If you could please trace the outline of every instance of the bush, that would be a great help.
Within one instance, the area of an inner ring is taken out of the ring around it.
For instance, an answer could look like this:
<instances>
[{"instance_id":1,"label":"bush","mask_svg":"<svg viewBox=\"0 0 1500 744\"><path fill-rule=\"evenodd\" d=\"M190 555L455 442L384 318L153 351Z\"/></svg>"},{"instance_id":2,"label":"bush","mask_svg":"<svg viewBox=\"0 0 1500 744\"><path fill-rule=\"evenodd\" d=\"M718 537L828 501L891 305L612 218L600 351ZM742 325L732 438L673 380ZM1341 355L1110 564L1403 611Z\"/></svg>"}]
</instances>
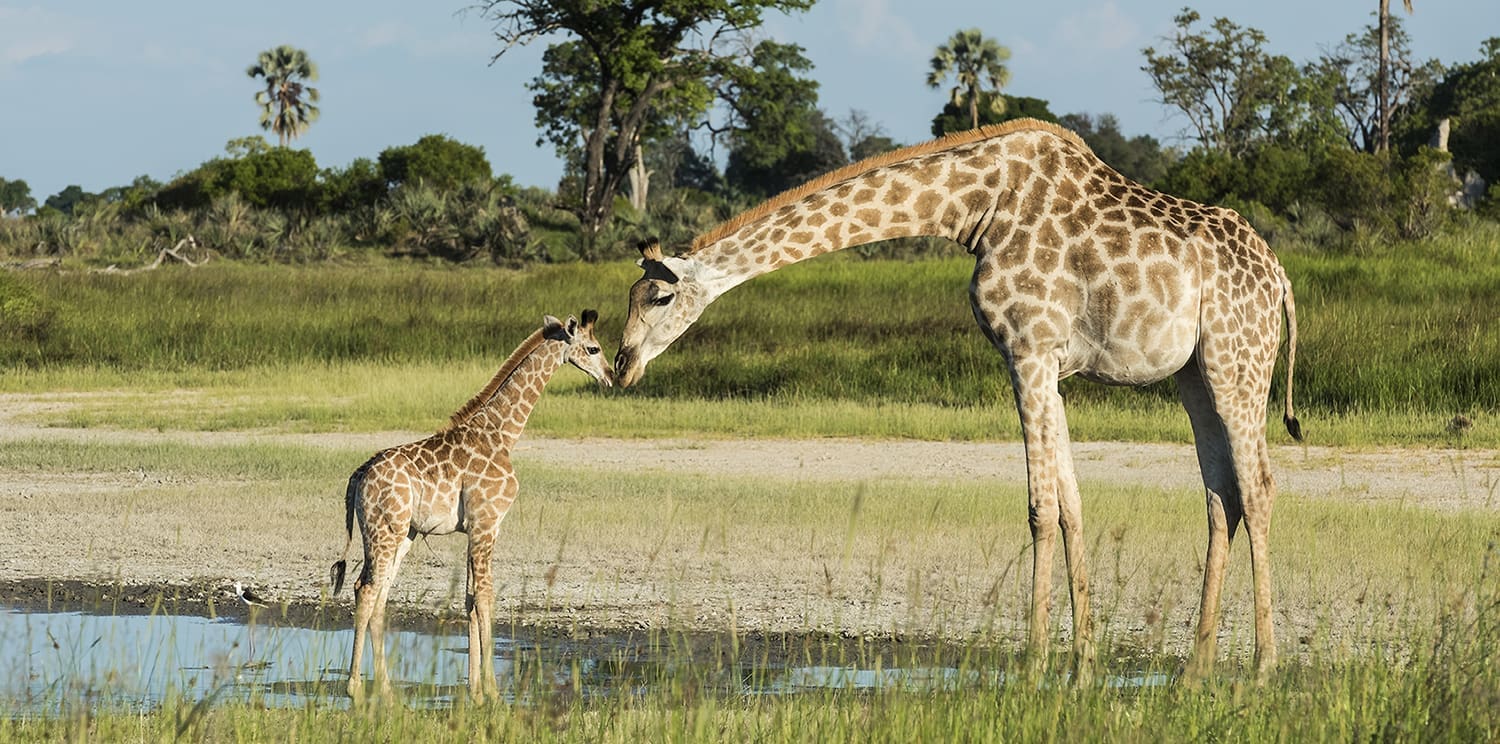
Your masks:
<instances>
[{"instance_id":1,"label":"bush","mask_svg":"<svg viewBox=\"0 0 1500 744\"><path fill-rule=\"evenodd\" d=\"M0 273L0 337L12 342L40 343L46 340L54 324L55 312L44 304L33 289L8 273Z\"/></svg>"},{"instance_id":2,"label":"bush","mask_svg":"<svg viewBox=\"0 0 1500 744\"><path fill-rule=\"evenodd\" d=\"M310 151L276 148L265 152L252 154L229 162L228 167L220 171L223 190L236 192L253 206L264 208L268 207L309 210L317 207L319 199L318 168Z\"/></svg>"},{"instance_id":3,"label":"bush","mask_svg":"<svg viewBox=\"0 0 1500 744\"><path fill-rule=\"evenodd\" d=\"M413 145L388 148L379 155L379 173L393 187L421 183L441 191L450 191L462 185L478 181L489 182L492 178L492 171L482 148L462 143L443 135L426 135Z\"/></svg>"},{"instance_id":4,"label":"bush","mask_svg":"<svg viewBox=\"0 0 1500 744\"><path fill-rule=\"evenodd\" d=\"M538 257L538 251L529 239L529 226L522 212L503 194L487 181L466 184L447 193L422 182L405 185L393 191L376 218L382 240L387 241L398 253L457 261L467 261L484 255L496 263L518 263Z\"/></svg>"}]
</instances>

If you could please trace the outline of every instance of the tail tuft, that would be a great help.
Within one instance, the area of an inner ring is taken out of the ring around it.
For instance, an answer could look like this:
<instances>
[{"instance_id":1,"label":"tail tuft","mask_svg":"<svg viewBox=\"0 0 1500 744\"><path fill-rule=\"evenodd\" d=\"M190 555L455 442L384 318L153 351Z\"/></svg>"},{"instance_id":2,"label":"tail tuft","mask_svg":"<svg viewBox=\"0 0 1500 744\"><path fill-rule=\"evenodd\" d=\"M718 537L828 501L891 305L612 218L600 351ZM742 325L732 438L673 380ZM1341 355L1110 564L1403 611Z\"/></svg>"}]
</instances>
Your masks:
<instances>
[{"instance_id":1,"label":"tail tuft","mask_svg":"<svg viewBox=\"0 0 1500 744\"><path fill-rule=\"evenodd\" d=\"M1295 416L1284 416L1284 421L1287 431L1294 440L1298 442L1304 442L1300 422Z\"/></svg>"},{"instance_id":2,"label":"tail tuft","mask_svg":"<svg viewBox=\"0 0 1500 744\"><path fill-rule=\"evenodd\" d=\"M346 574L347 560L341 559L333 564L330 570L330 578L333 585L333 595L335 596L340 593L345 580Z\"/></svg>"}]
</instances>

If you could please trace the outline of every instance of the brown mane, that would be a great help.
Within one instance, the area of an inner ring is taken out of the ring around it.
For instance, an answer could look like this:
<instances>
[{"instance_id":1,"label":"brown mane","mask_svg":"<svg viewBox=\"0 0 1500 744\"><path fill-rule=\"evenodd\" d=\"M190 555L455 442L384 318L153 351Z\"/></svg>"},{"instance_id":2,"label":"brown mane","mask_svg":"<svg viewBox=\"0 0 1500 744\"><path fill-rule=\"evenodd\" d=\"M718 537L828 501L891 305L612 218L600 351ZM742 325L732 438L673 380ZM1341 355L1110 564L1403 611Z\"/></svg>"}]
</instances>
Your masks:
<instances>
[{"instance_id":1,"label":"brown mane","mask_svg":"<svg viewBox=\"0 0 1500 744\"><path fill-rule=\"evenodd\" d=\"M488 403L520 364L525 359L540 346L544 338L544 329L539 329L524 340L503 364L486 386L469 401L452 415L448 424L437 432L440 434L447 432L462 424Z\"/></svg>"},{"instance_id":2,"label":"brown mane","mask_svg":"<svg viewBox=\"0 0 1500 744\"><path fill-rule=\"evenodd\" d=\"M830 172L784 192L726 221L695 239L689 254L720 240L744 226L804 197L843 181L884 166L977 141L1005 135L1024 130L1039 130L1057 135L1087 150L1087 146L1075 132L1054 124L1030 118L1024 118L947 135L938 139L873 156Z\"/></svg>"}]
</instances>

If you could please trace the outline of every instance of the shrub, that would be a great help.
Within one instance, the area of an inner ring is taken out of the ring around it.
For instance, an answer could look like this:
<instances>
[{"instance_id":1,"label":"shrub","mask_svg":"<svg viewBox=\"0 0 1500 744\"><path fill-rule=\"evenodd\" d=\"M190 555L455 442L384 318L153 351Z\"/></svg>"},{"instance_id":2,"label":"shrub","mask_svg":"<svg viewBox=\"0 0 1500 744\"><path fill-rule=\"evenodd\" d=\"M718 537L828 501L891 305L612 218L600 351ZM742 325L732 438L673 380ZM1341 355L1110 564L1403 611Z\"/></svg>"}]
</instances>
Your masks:
<instances>
[{"instance_id":1,"label":"shrub","mask_svg":"<svg viewBox=\"0 0 1500 744\"><path fill-rule=\"evenodd\" d=\"M9 341L39 343L45 341L52 329L56 313L44 304L32 288L9 273L0 273L0 336Z\"/></svg>"},{"instance_id":2,"label":"shrub","mask_svg":"<svg viewBox=\"0 0 1500 744\"><path fill-rule=\"evenodd\" d=\"M489 182L492 178L492 171L482 148L462 143L443 135L426 135L413 145L388 148L379 155L379 173L392 186L423 184L441 191L453 190L461 185L477 181Z\"/></svg>"}]
</instances>

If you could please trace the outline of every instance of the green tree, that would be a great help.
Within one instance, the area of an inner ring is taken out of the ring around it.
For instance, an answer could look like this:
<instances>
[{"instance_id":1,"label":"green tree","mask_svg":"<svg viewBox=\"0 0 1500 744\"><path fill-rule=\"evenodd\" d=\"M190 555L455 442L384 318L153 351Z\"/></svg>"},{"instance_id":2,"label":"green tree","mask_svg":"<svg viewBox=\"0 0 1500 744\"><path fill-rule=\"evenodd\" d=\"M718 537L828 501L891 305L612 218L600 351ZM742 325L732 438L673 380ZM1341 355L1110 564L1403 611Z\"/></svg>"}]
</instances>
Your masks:
<instances>
[{"instance_id":1,"label":"green tree","mask_svg":"<svg viewBox=\"0 0 1500 744\"><path fill-rule=\"evenodd\" d=\"M945 44L938 47L931 62L926 84L935 89L941 87L951 74L957 84L950 90L950 104L957 107L967 103L970 128L979 128L981 93L988 92L998 93L1009 81L1009 70L1004 64L1010 57L1011 51L992 39L986 38L978 28L957 31ZM1003 96L992 96L988 100L991 107L1000 106L993 113L1003 113L1006 100Z\"/></svg>"},{"instance_id":2,"label":"green tree","mask_svg":"<svg viewBox=\"0 0 1500 744\"><path fill-rule=\"evenodd\" d=\"M1500 183L1500 37L1492 37L1482 43L1478 60L1453 66L1431 89L1419 91L1395 122L1395 132L1404 152L1415 152L1420 146L1428 143L1442 120L1448 119L1451 126L1448 147L1452 154L1454 167L1461 172L1473 170L1491 184Z\"/></svg>"},{"instance_id":3,"label":"green tree","mask_svg":"<svg viewBox=\"0 0 1500 744\"><path fill-rule=\"evenodd\" d=\"M307 210L316 209L319 204L319 169L310 151L276 148L228 161L228 167L219 172L221 191L235 191L247 202L256 207Z\"/></svg>"},{"instance_id":4,"label":"green tree","mask_svg":"<svg viewBox=\"0 0 1500 744\"><path fill-rule=\"evenodd\" d=\"M1240 156L1259 141L1288 134L1304 124L1310 109L1296 93L1301 80L1298 70L1288 57L1266 53L1265 33L1253 28L1243 28L1225 18L1215 18L1207 32L1194 28L1202 16L1189 8L1174 18L1177 28L1162 53L1151 46L1143 50L1147 63L1144 67L1161 96L1161 102L1185 115L1202 146Z\"/></svg>"},{"instance_id":5,"label":"green tree","mask_svg":"<svg viewBox=\"0 0 1500 744\"><path fill-rule=\"evenodd\" d=\"M76 208L93 202L99 199L98 195L85 191L77 184L68 186L56 194L48 197L45 201L44 206L69 215L73 214Z\"/></svg>"},{"instance_id":6,"label":"green tree","mask_svg":"<svg viewBox=\"0 0 1500 744\"><path fill-rule=\"evenodd\" d=\"M482 148L462 143L444 135L430 134L422 137L413 145L387 148L379 154L379 170L390 187L395 188L404 184L421 182L439 191L451 191L462 185L477 181L488 182L493 179L491 167Z\"/></svg>"},{"instance_id":7,"label":"green tree","mask_svg":"<svg viewBox=\"0 0 1500 744\"><path fill-rule=\"evenodd\" d=\"M1171 152L1163 149L1156 139L1148 135L1127 138L1121 131L1116 116L1106 113L1096 117L1081 113L1066 114L1058 120L1059 124L1078 133L1100 159L1124 175L1140 183L1154 185L1160 182L1173 158Z\"/></svg>"},{"instance_id":8,"label":"green tree","mask_svg":"<svg viewBox=\"0 0 1500 744\"><path fill-rule=\"evenodd\" d=\"M25 180L0 178L0 218L12 212L24 212L34 208L37 204L32 196L30 187Z\"/></svg>"},{"instance_id":9,"label":"green tree","mask_svg":"<svg viewBox=\"0 0 1500 744\"><path fill-rule=\"evenodd\" d=\"M281 147L286 147L290 141L303 134L318 117L321 110L314 104L320 100L319 90L305 83L318 80L317 68L305 51L285 44L261 52L256 63L247 68L246 73L250 78L264 78L265 88L256 93L255 100L262 110L260 124L263 129L276 133Z\"/></svg>"},{"instance_id":10,"label":"green tree","mask_svg":"<svg viewBox=\"0 0 1500 744\"><path fill-rule=\"evenodd\" d=\"M794 154L814 151L822 132L830 127L826 118L818 108L817 82L801 75L812 69L812 63L804 57L800 46L763 41L754 46L749 55L749 65L737 68L714 84L717 95L727 106L730 118L725 125L710 128L727 143L740 169L766 169ZM726 165L726 178L733 182Z\"/></svg>"},{"instance_id":11,"label":"green tree","mask_svg":"<svg viewBox=\"0 0 1500 744\"><path fill-rule=\"evenodd\" d=\"M387 194L388 182L381 174L376 162L368 158L357 158L346 167L324 169L319 178L328 209L333 212L347 212L355 209L374 205Z\"/></svg>"},{"instance_id":12,"label":"green tree","mask_svg":"<svg viewBox=\"0 0 1500 744\"><path fill-rule=\"evenodd\" d=\"M483 0L476 8L493 25L502 47L492 61L513 47L558 34L567 38L549 47L542 74L533 81L539 124L545 138L568 149L580 148L580 191L574 207L582 226L583 256L593 258L595 239L613 214L614 198L636 164L651 126L668 118L657 109L667 95L677 96L678 107L707 107L711 101L701 83L737 65L737 59L715 51L722 41L759 25L765 11L806 10L811 0L616 0Z\"/></svg>"},{"instance_id":13,"label":"green tree","mask_svg":"<svg viewBox=\"0 0 1500 744\"><path fill-rule=\"evenodd\" d=\"M733 189L741 193L763 198L779 193L841 166L847 162L842 144L831 123L820 111L813 110L797 125L803 136L798 142L788 142L773 150L754 144L763 138L738 138L728 156L725 172L725 181Z\"/></svg>"},{"instance_id":14,"label":"green tree","mask_svg":"<svg viewBox=\"0 0 1500 744\"><path fill-rule=\"evenodd\" d=\"M1327 87L1332 115L1338 119L1342 136L1352 149L1374 153L1381 148L1381 47L1380 30L1369 26L1364 31L1348 35L1343 42L1304 68L1304 77L1320 81ZM1416 65L1410 50L1410 39L1398 18L1392 17L1387 23L1386 109L1401 110L1415 92L1429 90L1441 71L1441 66L1434 61Z\"/></svg>"},{"instance_id":15,"label":"green tree","mask_svg":"<svg viewBox=\"0 0 1500 744\"><path fill-rule=\"evenodd\" d=\"M994 92L981 92L979 96L979 126L994 125L1021 118L1033 118L1054 123L1059 120L1050 110L1047 100L1022 96L1009 96ZM944 105L943 111L934 118L931 129L935 137L973 128L970 113L962 106L950 101Z\"/></svg>"}]
</instances>

